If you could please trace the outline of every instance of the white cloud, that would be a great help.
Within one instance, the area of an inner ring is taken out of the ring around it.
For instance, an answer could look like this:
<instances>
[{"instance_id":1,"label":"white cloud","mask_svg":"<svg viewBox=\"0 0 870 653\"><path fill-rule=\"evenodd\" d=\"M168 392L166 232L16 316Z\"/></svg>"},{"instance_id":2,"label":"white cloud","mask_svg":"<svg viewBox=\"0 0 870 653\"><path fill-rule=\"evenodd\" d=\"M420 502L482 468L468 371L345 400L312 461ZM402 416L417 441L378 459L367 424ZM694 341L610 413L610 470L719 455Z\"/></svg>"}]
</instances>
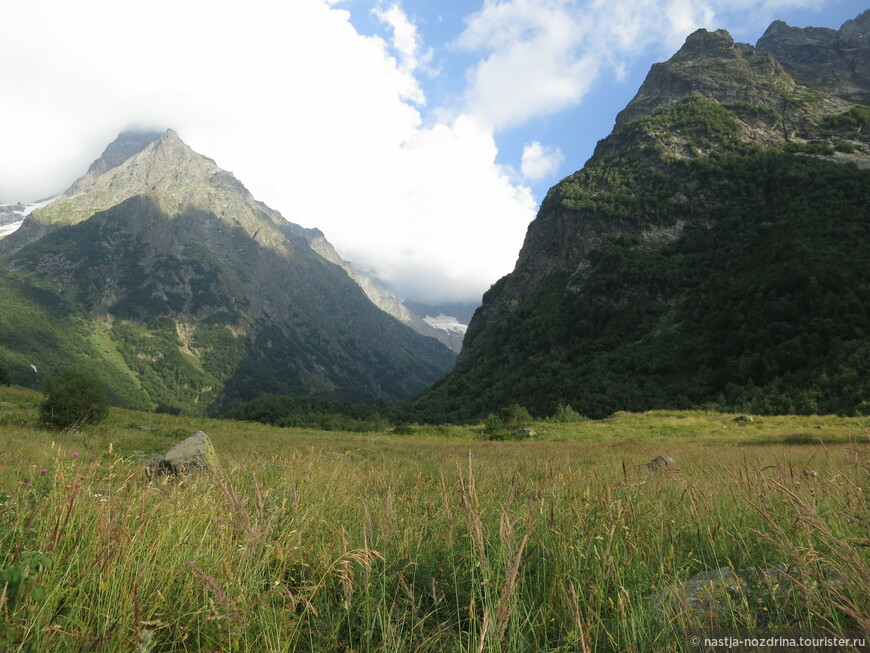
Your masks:
<instances>
[{"instance_id":1,"label":"white cloud","mask_svg":"<svg viewBox=\"0 0 870 653\"><path fill-rule=\"evenodd\" d=\"M398 4L394 4L385 10L379 7L372 10L374 15L383 23L389 26L393 32L392 46L400 55L402 66L410 72L415 72L420 66L426 66L431 60L433 55L431 47L423 51L422 41L415 24L411 22Z\"/></svg>"},{"instance_id":2,"label":"white cloud","mask_svg":"<svg viewBox=\"0 0 870 653\"><path fill-rule=\"evenodd\" d=\"M350 22L349 9L363 11L360 1L320 0L250 0L242 5L228 0L152 0L145 11L116 0L8 2L1 9L4 33L0 43L0 86L5 92L0 126L0 202L37 199L65 189L124 127L174 128L194 148L234 173L255 195L299 225L320 227L343 255L396 285L404 294L422 299L473 299L512 267L528 223L534 217L535 201L527 186L496 163L497 151L493 133L578 104L598 77L627 70L650 47L667 57L695 27L721 27L714 22L721 14L762 16L776 6L818 5L821 0L485 0L454 41L464 60L474 56L460 107L427 107L419 74L429 72L432 51L398 1L378 3L374 15L384 26L388 39L360 35ZM532 143L524 151L521 171L529 182L555 172L556 151Z\"/></svg>"},{"instance_id":3,"label":"white cloud","mask_svg":"<svg viewBox=\"0 0 870 653\"><path fill-rule=\"evenodd\" d=\"M444 301L456 298L475 299L495 280L512 269L528 224L534 216L537 204L529 189L512 183L510 176L495 163L497 150L491 130L471 117L462 115L450 124L439 124L427 129L417 130L398 154L390 181L400 192L377 198L392 216L406 216L377 232L360 223L354 233L344 232L348 239L345 248L352 258L375 268L380 276L399 290L400 294L413 298ZM377 246L380 239L395 231L402 246L387 252ZM408 266L411 261L419 261L422 265ZM371 257L376 250L378 261Z\"/></svg>"},{"instance_id":4,"label":"white cloud","mask_svg":"<svg viewBox=\"0 0 870 653\"><path fill-rule=\"evenodd\" d=\"M524 177L532 182L541 180L557 171L564 159L564 155L558 147L543 147L540 142L536 141L524 146L521 164L521 171Z\"/></svg>"},{"instance_id":5,"label":"white cloud","mask_svg":"<svg viewBox=\"0 0 870 653\"><path fill-rule=\"evenodd\" d=\"M607 71L621 79L634 58L652 45L672 52L691 31L712 22L714 13L707 3L696 0L485 0L483 8L468 19L466 28L454 44L463 50L482 53L481 59L469 72L465 98L466 110L479 116L497 130L520 125L533 118L549 115L579 103L597 78Z\"/></svg>"},{"instance_id":6,"label":"white cloud","mask_svg":"<svg viewBox=\"0 0 870 653\"><path fill-rule=\"evenodd\" d=\"M53 194L69 185L119 132L129 125L175 129L189 145L235 174L257 197L301 225L321 228L344 256L395 284L405 294L421 299L475 300L498 277L510 271L536 205L528 188L512 182L495 162L497 152L490 127L465 116L425 127L415 103L424 99L413 70L426 62L425 48L414 27L397 6L382 14L392 29L392 45L380 38L361 36L350 23L348 12L319 0L233 2L153 0L146 12L136 13L115 0L90 0L71 4L62 0L4 6L4 37L0 42L0 86L6 90L0 133L0 201L30 200Z\"/></svg>"},{"instance_id":7,"label":"white cloud","mask_svg":"<svg viewBox=\"0 0 870 653\"><path fill-rule=\"evenodd\" d=\"M487 0L480 11L471 16L465 30L456 41L457 48L488 53L469 73L466 103L468 110L498 129L519 125L534 117L546 115L577 103L587 90L597 73L597 59L593 54L578 52L591 25L582 15L573 10L568 0L541 1L531 0L511 0L502 3Z\"/></svg>"}]
</instances>

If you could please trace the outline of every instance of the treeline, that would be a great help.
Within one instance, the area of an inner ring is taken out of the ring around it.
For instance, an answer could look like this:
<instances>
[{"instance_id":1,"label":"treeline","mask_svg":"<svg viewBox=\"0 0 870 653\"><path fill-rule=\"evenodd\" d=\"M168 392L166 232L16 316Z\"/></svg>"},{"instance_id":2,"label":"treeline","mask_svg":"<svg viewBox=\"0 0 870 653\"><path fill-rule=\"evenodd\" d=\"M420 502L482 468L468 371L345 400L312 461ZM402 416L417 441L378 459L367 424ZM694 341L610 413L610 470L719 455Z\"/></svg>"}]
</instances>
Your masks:
<instances>
[{"instance_id":1,"label":"treeline","mask_svg":"<svg viewBox=\"0 0 870 653\"><path fill-rule=\"evenodd\" d=\"M689 221L679 238L665 244L649 243L630 233L611 239L590 254L583 272L555 270L517 309L476 336L474 355L462 360L451 374L411 404L416 421L476 420L506 404L520 403L536 416L551 415L560 403L569 403L588 417L602 417L618 410L639 411L660 408L701 408L768 413L812 413L870 414L870 224L868 171L786 151L714 152L705 158L669 162L648 193L643 185L614 205L593 199L573 219L591 219L598 213L636 225L638 215L655 216L658 225ZM564 192L562 210L572 209L578 195L595 196L576 176L548 197L553 209ZM695 189L689 201L660 203L662 180L673 189Z\"/></svg>"},{"instance_id":2,"label":"treeline","mask_svg":"<svg viewBox=\"0 0 870 653\"><path fill-rule=\"evenodd\" d=\"M393 422L393 417L387 404L380 400L365 402L348 402L324 398L312 397L277 396L261 396L250 401L239 404L223 414L224 418L245 421L253 421L283 427L299 427L326 430L339 430L357 432L383 430L390 427Z\"/></svg>"}]
</instances>

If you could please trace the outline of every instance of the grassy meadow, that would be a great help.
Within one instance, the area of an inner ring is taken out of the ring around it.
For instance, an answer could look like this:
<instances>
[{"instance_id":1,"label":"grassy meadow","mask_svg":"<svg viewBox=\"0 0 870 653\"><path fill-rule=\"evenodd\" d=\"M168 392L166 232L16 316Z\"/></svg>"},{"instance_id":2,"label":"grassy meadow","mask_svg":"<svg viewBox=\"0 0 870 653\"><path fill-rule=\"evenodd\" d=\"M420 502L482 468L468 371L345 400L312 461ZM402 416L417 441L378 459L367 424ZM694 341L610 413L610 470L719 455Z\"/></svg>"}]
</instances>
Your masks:
<instances>
[{"instance_id":1,"label":"grassy meadow","mask_svg":"<svg viewBox=\"0 0 870 653\"><path fill-rule=\"evenodd\" d=\"M321 432L112 409L107 423L66 434L36 428L39 393L0 387L0 651L276 651L686 651L686 632L693 627L798 628L813 632L870 631L870 420L865 418L766 416L749 423L733 422L734 415L697 412L620 413L602 421L537 422L535 441L487 441L481 427L413 427L410 434ZM210 434L222 466L218 474L193 480L146 482L143 463L199 429ZM661 454L675 459L680 471L652 471L640 466ZM719 572L720 582L685 584L698 573L733 568L740 580Z\"/></svg>"}]
</instances>

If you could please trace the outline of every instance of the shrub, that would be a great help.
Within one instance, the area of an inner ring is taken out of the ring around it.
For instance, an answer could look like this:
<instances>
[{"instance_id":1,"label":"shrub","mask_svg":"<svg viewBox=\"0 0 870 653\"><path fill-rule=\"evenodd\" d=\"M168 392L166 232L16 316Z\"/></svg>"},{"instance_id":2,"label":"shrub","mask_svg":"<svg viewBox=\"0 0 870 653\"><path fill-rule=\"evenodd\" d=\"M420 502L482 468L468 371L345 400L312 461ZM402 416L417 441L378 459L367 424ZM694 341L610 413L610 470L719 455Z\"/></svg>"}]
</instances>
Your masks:
<instances>
[{"instance_id":1,"label":"shrub","mask_svg":"<svg viewBox=\"0 0 870 653\"><path fill-rule=\"evenodd\" d=\"M512 432L527 426L532 423L532 419L526 408L525 408L516 403L500 409L498 415L490 413L484 421L484 433L490 440L503 440L511 437Z\"/></svg>"},{"instance_id":2,"label":"shrub","mask_svg":"<svg viewBox=\"0 0 870 653\"><path fill-rule=\"evenodd\" d=\"M515 403L511 405L500 409L499 414L499 418L503 426L508 429L517 429L527 426L531 423L532 419L527 409L519 404Z\"/></svg>"},{"instance_id":3,"label":"shrub","mask_svg":"<svg viewBox=\"0 0 870 653\"><path fill-rule=\"evenodd\" d=\"M551 419L551 421L561 423L570 423L584 421L586 418L581 414L573 409L570 404L559 404L554 415Z\"/></svg>"},{"instance_id":4,"label":"shrub","mask_svg":"<svg viewBox=\"0 0 870 653\"><path fill-rule=\"evenodd\" d=\"M484 433L491 439L498 439L498 437L505 430L501 421L494 413L489 413L484 422Z\"/></svg>"},{"instance_id":5,"label":"shrub","mask_svg":"<svg viewBox=\"0 0 870 653\"><path fill-rule=\"evenodd\" d=\"M49 377L45 382L45 398L39 409L41 423L49 428L64 429L102 422L108 416L108 403L104 387L99 381L87 373L68 369L56 377Z\"/></svg>"},{"instance_id":6,"label":"shrub","mask_svg":"<svg viewBox=\"0 0 870 653\"><path fill-rule=\"evenodd\" d=\"M0 386L7 386L11 385L11 379L10 374L7 368L0 366Z\"/></svg>"}]
</instances>

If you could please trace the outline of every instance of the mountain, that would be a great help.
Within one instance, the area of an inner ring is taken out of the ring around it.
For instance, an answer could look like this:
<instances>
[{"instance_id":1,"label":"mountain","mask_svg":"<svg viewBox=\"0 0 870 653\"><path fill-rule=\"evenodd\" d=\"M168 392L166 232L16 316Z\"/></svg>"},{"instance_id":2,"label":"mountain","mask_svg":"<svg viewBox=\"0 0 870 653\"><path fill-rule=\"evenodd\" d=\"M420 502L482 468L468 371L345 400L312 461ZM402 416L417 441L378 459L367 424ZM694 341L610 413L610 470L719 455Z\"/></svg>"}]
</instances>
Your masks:
<instances>
[{"instance_id":1,"label":"mountain","mask_svg":"<svg viewBox=\"0 0 870 653\"><path fill-rule=\"evenodd\" d=\"M11 368L15 383L35 384L31 363L44 375L71 366L87 369L107 383L115 403L147 409L162 407L197 413L212 411L267 393L400 400L418 392L442 376L453 364L454 354L436 340L419 335L376 307L342 268L322 257L310 244L324 235L288 222L280 214L255 199L233 175L189 148L171 129L164 134L123 134L62 197L31 213L17 231L0 241L0 361Z\"/></svg>"},{"instance_id":2,"label":"mountain","mask_svg":"<svg viewBox=\"0 0 870 653\"><path fill-rule=\"evenodd\" d=\"M15 232L23 223L25 219L32 211L45 205L51 201L51 199L25 205L20 202L13 204L0 205L0 239L1 239Z\"/></svg>"},{"instance_id":3,"label":"mountain","mask_svg":"<svg viewBox=\"0 0 870 653\"><path fill-rule=\"evenodd\" d=\"M376 279L358 271L354 265L340 256L319 230L311 230L311 235L308 239L309 246L327 260L341 267L375 305L421 335L434 338L458 354L461 349L462 337L457 337L451 330L433 326L424 318L407 307L396 294Z\"/></svg>"},{"instance_id":4,"label":"mountain","mask_svg":"<svg viewBox=\"0 0 870 653\"><path fill-rule=\"evenodd\" d=\"M824 28L798 28L789 26L782 21L774 21L757 43L757 48L773 55L793 78L800 83L823 87L830 92L866 103L870 96L870 22L870 14L865 11L854 19L845 22L839 30Z\"/></svg>"},{"instance_id":5,"label":"mountain","mask_svg":"<svg viewBox=\"0 0 870 653\"><path fill-rule=\"evenodd\" d=\"M517 401L538 415L551 415L563 403L598 418L614 411L707 406L761 412L870 412L870 215L870 108L854 101L865 79L868 10L823 42L812 29L799 31L774 23L757 47L734 42L726 31L696 31L670 60L654 65L635 97L617 117L613 132L599 143L587 165L551 189L530 226L513 272L495 283L472 318L456 369L408 406L417 420L474 419ZM791 53L782 64L770 52Z\"/></svg>"}]
</instances>

